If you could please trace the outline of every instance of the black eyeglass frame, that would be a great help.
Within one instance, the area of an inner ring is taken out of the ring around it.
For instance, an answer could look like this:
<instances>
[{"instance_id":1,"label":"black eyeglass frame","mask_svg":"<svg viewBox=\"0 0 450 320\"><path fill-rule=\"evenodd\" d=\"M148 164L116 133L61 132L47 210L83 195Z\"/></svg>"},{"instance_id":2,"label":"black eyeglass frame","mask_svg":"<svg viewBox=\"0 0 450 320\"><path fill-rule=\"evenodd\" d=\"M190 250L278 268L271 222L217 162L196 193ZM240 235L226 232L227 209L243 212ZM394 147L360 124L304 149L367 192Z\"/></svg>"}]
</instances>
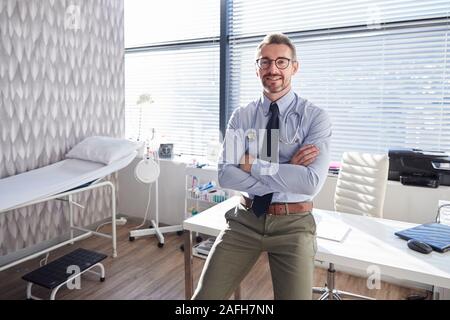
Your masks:
<instances>
[{"instance_id":1,"label":"black eyeglass frame","mask_svg":"<svg viewBox=\"0 0 450 320\"><path fill-rule=\"evenodd\" d=\"M275 61L275 65L278 69L283 70L287 69L291 64L291 62L296 62L296 60L291 59L284 57L279 57L276 59L260 58L255 61L257 62L255 62L259 69L264 70L269 69L273 61L274 63ZM283 68L280 68L276 62L281 60L287 60L288 62L287 66ZM262 60L269 61L270 63L266 68L262 68L260 64L261 59Z\"/></svg>"}]
</instances>

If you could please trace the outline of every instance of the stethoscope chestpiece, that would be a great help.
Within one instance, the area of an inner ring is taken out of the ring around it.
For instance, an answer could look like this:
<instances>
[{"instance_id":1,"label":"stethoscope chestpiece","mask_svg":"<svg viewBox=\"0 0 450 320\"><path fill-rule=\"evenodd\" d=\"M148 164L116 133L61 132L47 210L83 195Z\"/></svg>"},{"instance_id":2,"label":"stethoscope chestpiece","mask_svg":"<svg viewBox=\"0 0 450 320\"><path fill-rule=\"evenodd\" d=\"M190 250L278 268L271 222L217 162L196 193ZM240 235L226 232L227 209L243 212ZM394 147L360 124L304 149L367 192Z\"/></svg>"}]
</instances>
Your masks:
<instances>
[{"instance_id":1,"label":"stethoscope chestpiece","mask_svg":"<svg viewBox=\"0 0 450 320\"><path fill-rule=\"evenodd\" d=\"M249 141L253 141L256 140L256 130L254 129L250 129L248 133L247 132L247 137Z\"/></svg>"},{"instance_id":2,"label":"stethoscope chestpiece","mask_svg":"<svg viewBox=\"0 0 450 320\"><path fill-rule=\"evenodd\" d=\"M289 141L281 139L281 136L279 139L279 143L280 142L287 145L293 145L298 143L299 141L298 137L297 139L296 137L293 141Z\"/></svg>"}]
</instances>

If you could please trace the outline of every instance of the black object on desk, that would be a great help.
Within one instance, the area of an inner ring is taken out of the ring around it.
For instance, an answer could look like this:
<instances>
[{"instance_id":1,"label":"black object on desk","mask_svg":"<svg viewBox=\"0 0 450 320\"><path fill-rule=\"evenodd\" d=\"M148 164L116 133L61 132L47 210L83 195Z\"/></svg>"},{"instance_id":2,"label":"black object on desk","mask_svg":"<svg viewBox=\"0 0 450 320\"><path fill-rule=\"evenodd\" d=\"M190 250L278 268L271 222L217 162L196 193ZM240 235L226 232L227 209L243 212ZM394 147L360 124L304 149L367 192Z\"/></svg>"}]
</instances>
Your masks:
<instances>
[{"instance_id":1,"label":"black object on desk","mask_svg":"<svg viewBox=\"0 0 450 320\"><path fill-rule=\"evenodd\" d=\"M410 249L424 254L428 254L432 252L433 250L431 246L430 246L426 243L419 240L413 239L409 239L411 240L408 240L407 244Z\"/></svg>"},{"instance_id":2,"label":"black object on desk","mask_svg":"<svg viewBox=\"0 0 450 320\"><path fill-rule=\"evenodd\" d=\"M388 179L399 181L405 185L420 186L425 187L436 188L440 185L445 185L450 186L450 157L447 153L440 151L429 151L418 149L390 149L388 154L389 158L389 170Z\"/></svg>"},{"instance_id":3,"label":"black object on desk","mask_svg":"<svg viewBox=\"0 0 450 320\"><path fill-rule=\"evenodd\" d=\"M427 244L436 251L442 253L450 250L450 226L442 224L436 223L432 223L428 224L424 224L411 228L396 232L394 233L399 237L406 240L414 239L423 242Z\"/></svg>"}]
</instances>

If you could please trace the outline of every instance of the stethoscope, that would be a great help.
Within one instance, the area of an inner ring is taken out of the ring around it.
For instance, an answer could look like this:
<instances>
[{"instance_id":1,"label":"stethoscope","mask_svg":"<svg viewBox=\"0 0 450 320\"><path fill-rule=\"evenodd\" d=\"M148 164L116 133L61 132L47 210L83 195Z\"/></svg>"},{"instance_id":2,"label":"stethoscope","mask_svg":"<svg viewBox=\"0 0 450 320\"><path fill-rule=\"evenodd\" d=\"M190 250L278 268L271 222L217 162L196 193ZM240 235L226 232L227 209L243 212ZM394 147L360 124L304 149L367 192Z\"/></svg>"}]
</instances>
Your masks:
<instances>
[{"instance_id":1,"label":"stethoscope","mask_svg":"<svg viewBox=\"0 0 450 320\"><path fill-rule=\"evenodd\" d=\"M281 121L284 122L280 129L280 134L279 141L284 144L288 145L292 145L297 144L300 140L299 131L302 126L303 118L298 111L294 111L290 110L292 111L287 112ZM257 134L256 136L256 131L255 127L256 123L257 112L256 112L253 120L252 129L248 130L247 137L249 141L256 140ZM291 117L295 117L294 123L297 123L296 129L294 130L294 134L289 140L288 133L288 123L289 119L294 119ZM307 105L305 105L304 110L304 115L306 115L306 111ZM284 135L282 134L284 130Z\"/></svg>"}]
</instances>

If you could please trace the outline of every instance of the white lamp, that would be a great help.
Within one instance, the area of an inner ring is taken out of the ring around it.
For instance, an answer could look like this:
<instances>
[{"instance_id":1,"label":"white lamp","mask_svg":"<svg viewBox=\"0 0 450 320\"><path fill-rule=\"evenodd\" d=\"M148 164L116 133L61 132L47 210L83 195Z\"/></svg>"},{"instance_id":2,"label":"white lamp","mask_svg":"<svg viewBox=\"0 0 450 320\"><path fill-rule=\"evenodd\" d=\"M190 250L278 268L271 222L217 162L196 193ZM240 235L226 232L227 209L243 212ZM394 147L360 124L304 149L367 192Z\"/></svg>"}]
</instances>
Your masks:
<instances>
[{"instance_id":1,"label":"white lamp","mask_svg":"<svg viewBox=\"0 0 450 320\"><path fill-rule=\"evenodd\" d=\"M135 168L135 178L139 181L143 183L147 184L155 182L158 178L160 173L160 169L158 164L153 159L147 158L142 160L141 160Z\"/></svg>"},{"instance_id":2,"label":"white lamp","mask_svg":"<svg viewBox=\"0 0 450 320\"><path fill-rule=\"evenodd\" d=\"M159 163L152 159L148 156L147 156L137 164L134 171L135 176L136 180L142 183L147 184L155 183L155 220L151 220L151 224L150 228L143 229L139 229L130 231L129 238L130 241L134 241L136 237L140 237L150 235L156 235L159 242L158 247L162 248L164 244L164 238L163 233L168 232L174 232L183 230L181 225L173 226L159 227L159 217L158 194L158 178L160 174L160 168ZM149 202L146 211L144 220L146 220L147 215L149 207ZM149 191L149 201L150 203L150 196L151 196Z\"/></svg>"}]
</instances>

